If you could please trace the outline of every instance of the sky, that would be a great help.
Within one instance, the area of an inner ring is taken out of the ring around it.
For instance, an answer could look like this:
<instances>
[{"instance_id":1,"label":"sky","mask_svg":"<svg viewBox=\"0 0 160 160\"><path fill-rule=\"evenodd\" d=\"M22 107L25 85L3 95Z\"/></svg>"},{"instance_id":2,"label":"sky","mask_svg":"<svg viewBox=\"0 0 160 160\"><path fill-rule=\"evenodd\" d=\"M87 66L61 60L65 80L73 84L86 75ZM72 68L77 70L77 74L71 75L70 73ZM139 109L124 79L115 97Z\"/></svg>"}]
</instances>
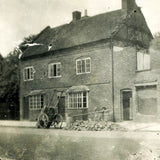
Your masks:
<instances>
[{"instance_id":1,"label":"sky","mask_svg":"<svg viewBox=\"0 0 160 160\"><path fill-rule=\"evenodd\" d=\"M18 45L23 39L23 38L33 34L37 34L47 26L55 27L66 23L70 23L72 19L72 12L76 10L81 11L84 16L84 10L87 9L88 15L91 16L102 13L107 12L121 8L121 0L0 0L0 52L4 57ZM143 13L146 19L147 23L153 34L160 31L160 0L136 0L137 4L141 7Z\"/></svg>"}]
</instances>

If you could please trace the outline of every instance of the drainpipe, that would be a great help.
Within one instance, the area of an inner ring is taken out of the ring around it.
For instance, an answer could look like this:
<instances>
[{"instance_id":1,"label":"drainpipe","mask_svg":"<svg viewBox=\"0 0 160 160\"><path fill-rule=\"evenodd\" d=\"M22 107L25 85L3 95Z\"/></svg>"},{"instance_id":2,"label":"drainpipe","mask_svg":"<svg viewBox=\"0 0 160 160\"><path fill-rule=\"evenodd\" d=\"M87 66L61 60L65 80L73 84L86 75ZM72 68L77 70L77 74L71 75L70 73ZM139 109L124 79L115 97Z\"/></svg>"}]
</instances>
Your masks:
<instances>
[{"instance_id":1,"label":"drainpipe","mask_svg":"<svg viewBox=\"0 0 160 160\"><path fill-rule=\"evenodd\" d=\"M112 73L112 99L113 113L113 122L115 122L115 106L114 102L115 104L114 90L114 57L113 44L113 40L111 36L110 42L111 54L111 59Z\"/></svg>"}]
</instances>

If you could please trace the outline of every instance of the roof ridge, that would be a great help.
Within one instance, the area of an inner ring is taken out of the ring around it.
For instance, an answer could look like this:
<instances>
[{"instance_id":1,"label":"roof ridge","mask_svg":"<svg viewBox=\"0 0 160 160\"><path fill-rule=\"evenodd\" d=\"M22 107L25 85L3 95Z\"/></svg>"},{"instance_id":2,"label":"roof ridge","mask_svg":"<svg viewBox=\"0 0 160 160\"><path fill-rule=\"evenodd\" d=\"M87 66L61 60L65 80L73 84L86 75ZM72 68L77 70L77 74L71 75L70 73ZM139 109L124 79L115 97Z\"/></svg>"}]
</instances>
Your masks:
<instances>
[{"instance_id":1,"label":"roof ridge","mask_svg":"<svg viewBox=\"0 0 160 160\"><path fill-rule=\"evenodd\" d=\"M50 26L46 26L43 30L39 32L33 42L34 42L39 38L41 34L43 34L46 30L52 28Z\"/></svg>"},{"instance_id":2,"label":"roof ridge","mask_svg":"<svg viewBox=\"0 0 160 160\"><path fill-rule=\"evenodd\" d=\"M98 14L92 16L88 16L84 18L83 16L81 19L80 19L74 22L72 21L68 24L73 23L79 22L85 20L83 21L94 18L100 16L105 15L109 14L107 15L112 14L118 12L124 11L125 13L125 10L121 9L117 9L119 10L109 11L111 12L106 12Z\"/></svg>"},{"instance_id":3,"label":"roof ridge","mask_svg":"<svg viewBox=\"0 0 160 160\"><path fill-rule=\"evenodd\" d=\"M69 24L70 23L66 23L58 26L52 27L50 28L52 29L58 29L65 26Z\"/></svg>"},{"instance_id":4,"label":"roof ridge","mask_svg":"<svg viewBox=\"0 0 160 160\"><path fill-rule=\"evenodd\" d=\"M81 21L83 21L94 18L100 16L107 14L110 14L122 11L125 11L122 9L117 9L119 10L109 11L111 12L106 12L98 14L92 16L88 16L84 18L85 17L80 17L82 18L78 20L73 22L72 20L70 23L66 23L58 26L52 27L49 28L54 29L58 29L64 26L66 26L72 23L77 23Z\"/></svg>"}]
</instances>

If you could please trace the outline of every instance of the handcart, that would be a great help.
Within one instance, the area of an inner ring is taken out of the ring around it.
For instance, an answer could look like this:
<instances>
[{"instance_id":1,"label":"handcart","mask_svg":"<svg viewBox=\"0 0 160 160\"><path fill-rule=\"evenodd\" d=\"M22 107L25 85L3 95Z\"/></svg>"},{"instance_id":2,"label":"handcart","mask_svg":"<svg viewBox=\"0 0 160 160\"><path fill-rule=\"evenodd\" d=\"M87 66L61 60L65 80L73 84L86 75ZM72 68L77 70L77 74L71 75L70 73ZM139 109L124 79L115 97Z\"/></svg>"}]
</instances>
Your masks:
<instances>
[{"instance_id":1,"label":"handcart","mask_svg":"<svg viewBox=\"0 0 160 160\"><path fill-rule=\"evenodd\" d=\"M38 129L39 128L50 128L52 126L55 128L62 128L63 120L63 118L61 114L57 113L56 109L59 102L59 100L63 93L63 91L58 91L54 91L54 94L56 94L57 97L57 94L57 92L61 92L61 96L58 97L57 98L57 100L54 106L51 105L51 103L53 101L53 97L52 100L50 102L50 104L47 106L46 106L43 108L42 109L39 116L38 115L38 120L36 125ZM55 96L55 95L54 95L51 97Z\"/></svg>"}]
</instances>

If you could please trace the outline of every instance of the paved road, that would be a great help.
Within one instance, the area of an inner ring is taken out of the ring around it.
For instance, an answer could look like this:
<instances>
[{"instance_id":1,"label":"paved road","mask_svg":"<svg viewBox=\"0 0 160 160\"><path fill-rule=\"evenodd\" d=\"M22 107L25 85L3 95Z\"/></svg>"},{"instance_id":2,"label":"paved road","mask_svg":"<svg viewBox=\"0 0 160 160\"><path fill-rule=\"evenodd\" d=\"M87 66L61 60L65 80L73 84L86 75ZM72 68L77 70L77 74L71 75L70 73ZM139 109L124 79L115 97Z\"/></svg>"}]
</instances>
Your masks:
<instances>
[{"instance_id":1,"label":"paved road","mask_svg":"<svg viewBox=\"0 0 160 160\"><path fill-rule=\"evenodd\" d=\"M160 151L160 133L154 132L85 132L65 131L61 130L49 129L48 130L32 128L20 128L0 127L0 155L1 159L5 158L17 160L135 160L153 160L158 160Z\"/></svg>"}]
</instances>

